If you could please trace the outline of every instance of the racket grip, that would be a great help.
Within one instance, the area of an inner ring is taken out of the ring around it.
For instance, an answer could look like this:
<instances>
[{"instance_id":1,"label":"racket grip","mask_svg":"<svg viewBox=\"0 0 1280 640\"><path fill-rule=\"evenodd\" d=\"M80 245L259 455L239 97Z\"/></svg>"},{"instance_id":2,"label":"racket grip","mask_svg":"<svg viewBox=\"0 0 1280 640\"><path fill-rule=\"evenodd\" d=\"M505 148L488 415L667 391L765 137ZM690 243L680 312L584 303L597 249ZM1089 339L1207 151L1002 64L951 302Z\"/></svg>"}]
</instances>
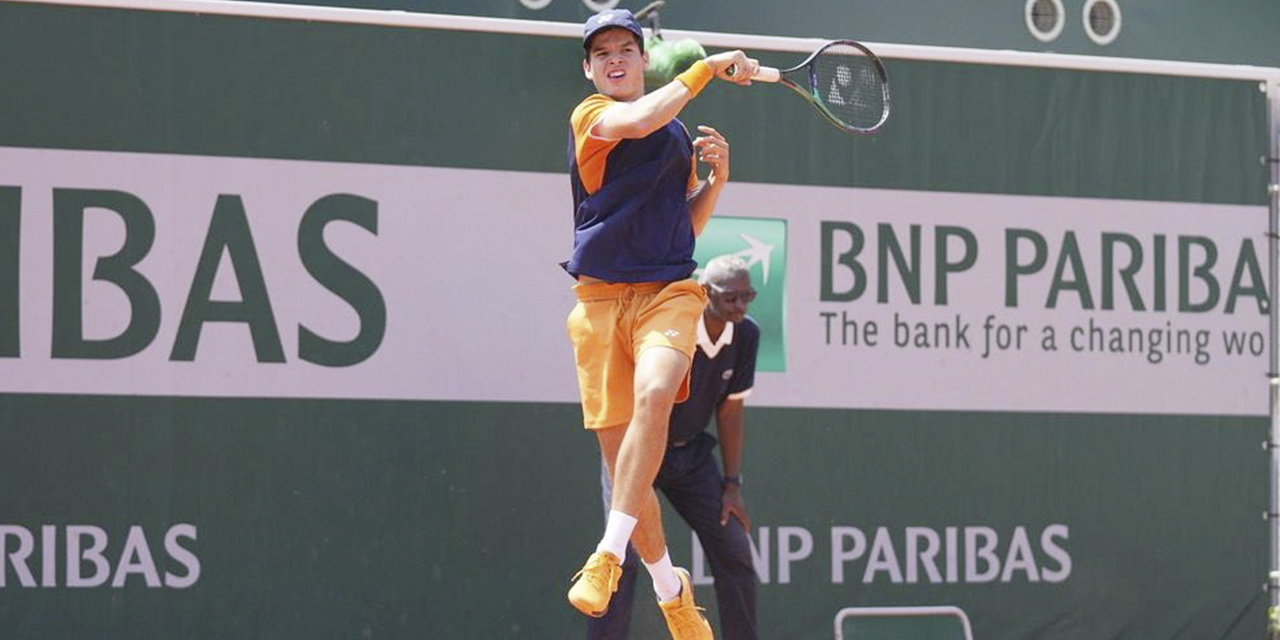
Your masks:
<instances>
[{"instance_id":1,"label":"racket grip","mask_svg":"<svg viewBox=\"0 0 1280 640\"><path fill-rule=\"evenodd\" d=\"M757 81L776 83L780 81L781 77L781 70L771 67L761 66L752 77L752 80ZM726 75L732 78L736 75L738 65L734 64L728 67L725 71Z\"/></svg>"},{"instance_id":2,"label":"racket grip","mask_svg":"<svg viewBox=\"0 0 1280 640\"><path fill-rule=\"evenodd\" d=\"M777 68L761 66L753 76L752 80L773 83L779 82L781 78L781 72Z\"/></svg>"}]
</instances>

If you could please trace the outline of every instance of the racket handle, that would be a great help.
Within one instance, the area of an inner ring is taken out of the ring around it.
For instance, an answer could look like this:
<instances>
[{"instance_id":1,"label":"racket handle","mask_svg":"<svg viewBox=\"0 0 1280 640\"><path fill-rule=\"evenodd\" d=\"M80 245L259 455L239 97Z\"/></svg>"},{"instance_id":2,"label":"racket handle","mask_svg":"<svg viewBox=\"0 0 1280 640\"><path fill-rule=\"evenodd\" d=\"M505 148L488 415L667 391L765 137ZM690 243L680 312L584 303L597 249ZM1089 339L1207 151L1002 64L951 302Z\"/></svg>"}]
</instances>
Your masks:
<instances>
[{"instance_id":1,"label":"racket handle","mask_svg":"<svg viewBox=\"0 0 1280 640\"><path fill-rule=\"evenodd\" d=\"M781 77L781 73L779 69L764 66L760 66L756 72L752 77L752 80L756 81L776 83L780 81ZM726 75L731 78L735 76L737 71L737 64L732 64L725 71Z\"/></svg>"}]
</instances>

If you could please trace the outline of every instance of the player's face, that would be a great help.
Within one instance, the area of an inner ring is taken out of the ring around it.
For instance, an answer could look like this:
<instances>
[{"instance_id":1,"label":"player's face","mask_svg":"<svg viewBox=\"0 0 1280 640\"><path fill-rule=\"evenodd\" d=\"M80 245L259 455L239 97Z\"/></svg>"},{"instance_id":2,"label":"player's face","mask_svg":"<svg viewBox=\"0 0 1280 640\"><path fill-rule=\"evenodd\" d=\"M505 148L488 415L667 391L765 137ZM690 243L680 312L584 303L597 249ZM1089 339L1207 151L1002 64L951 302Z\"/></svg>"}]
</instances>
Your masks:
<instances>
[{"instance_id":1,"label":"player's face","mask_svg":"<svg viewBox=\"0 0 1280 640\"><path fill-rule=\"evenodd\" d=\"M750 304L757 292L752 288L749 276L745 271L711 281L707 284L709 303L708 308L711 313L724 321L736 323L742 321L748 310Z\"/></svg>"},{"instance_id":2,"label":"player's face","mask_svg":"<svg viewBox=\"0 0 1280 640\"><path fill-rule=\"evenodd\" d=\"M584 65L584 73L594 84L597 91L616 100L627 101L638 99L644 92L644 72L648 59L634 34L623 28L611 28L596 35L592 38Z\"/></svg>"}]
</instances>

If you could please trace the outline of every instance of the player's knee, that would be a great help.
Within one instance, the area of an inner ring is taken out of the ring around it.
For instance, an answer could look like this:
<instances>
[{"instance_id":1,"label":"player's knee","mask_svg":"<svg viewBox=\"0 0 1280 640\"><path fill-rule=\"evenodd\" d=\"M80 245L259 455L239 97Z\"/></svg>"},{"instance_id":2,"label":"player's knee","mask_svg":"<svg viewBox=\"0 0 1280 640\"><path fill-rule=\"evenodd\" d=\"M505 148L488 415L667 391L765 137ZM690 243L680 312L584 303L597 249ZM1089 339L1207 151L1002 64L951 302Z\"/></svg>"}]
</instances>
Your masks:
<instances>
[{"instance_id":1,"label":"player's knee","mask_svg":"<svg viewBox=\"0 0 1280 640\"><path fill-rule=\"evenodd\" d=\"M636 381L635 398L637 407L650 408L670 408L679 389L679 381L674 382L655 378Z\"/></svg>"}]
</instances>

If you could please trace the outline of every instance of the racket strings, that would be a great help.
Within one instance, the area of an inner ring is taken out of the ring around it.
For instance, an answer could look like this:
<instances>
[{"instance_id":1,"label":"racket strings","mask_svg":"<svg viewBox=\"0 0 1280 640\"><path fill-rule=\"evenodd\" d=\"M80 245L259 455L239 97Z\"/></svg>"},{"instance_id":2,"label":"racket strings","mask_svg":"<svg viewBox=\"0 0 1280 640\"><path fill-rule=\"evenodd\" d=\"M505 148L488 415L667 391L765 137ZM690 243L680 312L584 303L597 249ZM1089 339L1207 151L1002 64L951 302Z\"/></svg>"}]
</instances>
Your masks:
<instances>
[{"instance_id":1,"label":"racket strings","mask_svg":"<svg viewBox=\"0 0 1280 640\"><path fill-rule=\"evenodd\" d=\"M881 121L886 105L882 78L874 62L854 47L834 46L821 53L812 61L814 88L814 94L833 116L847 125L862 129L871 128Z\"/></svg>"}]
</instances>

